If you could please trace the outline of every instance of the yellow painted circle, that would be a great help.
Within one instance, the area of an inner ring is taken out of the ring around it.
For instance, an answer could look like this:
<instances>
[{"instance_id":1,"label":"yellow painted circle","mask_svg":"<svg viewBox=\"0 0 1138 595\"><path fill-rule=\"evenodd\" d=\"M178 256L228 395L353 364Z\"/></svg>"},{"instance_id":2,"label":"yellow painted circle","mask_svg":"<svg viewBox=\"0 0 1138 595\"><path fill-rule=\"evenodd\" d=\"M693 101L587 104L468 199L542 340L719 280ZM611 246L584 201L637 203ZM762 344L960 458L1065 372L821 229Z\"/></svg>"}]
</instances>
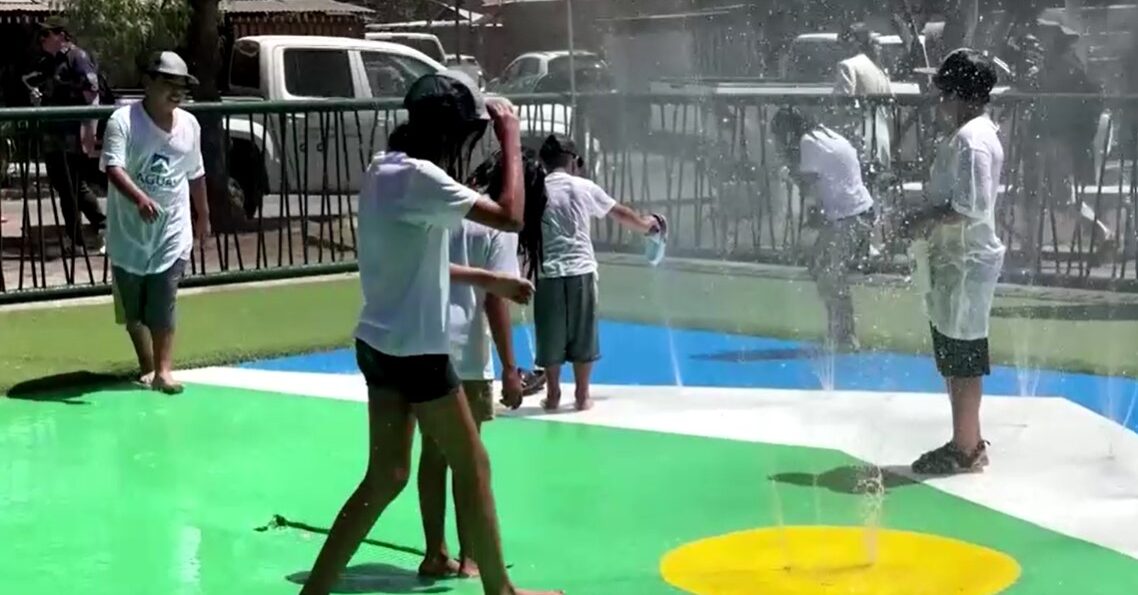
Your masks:
<instances>
[{"instance_id":1,"label":"yellow painted circle","mask_svg":"<svg viewBox=\"0 0 1138 595\"><path fill-rule=\"evenodd\" d=\"M908 532L860 527L834 527L810 526L750 530L706 539L684 545L664 555L660 570L665 580L675 587L696 595L992 595L1012 585L1019 577L1021 570L1018 563L1008 555L986 548L947 538Z\"/></svg>"}]
</instances>

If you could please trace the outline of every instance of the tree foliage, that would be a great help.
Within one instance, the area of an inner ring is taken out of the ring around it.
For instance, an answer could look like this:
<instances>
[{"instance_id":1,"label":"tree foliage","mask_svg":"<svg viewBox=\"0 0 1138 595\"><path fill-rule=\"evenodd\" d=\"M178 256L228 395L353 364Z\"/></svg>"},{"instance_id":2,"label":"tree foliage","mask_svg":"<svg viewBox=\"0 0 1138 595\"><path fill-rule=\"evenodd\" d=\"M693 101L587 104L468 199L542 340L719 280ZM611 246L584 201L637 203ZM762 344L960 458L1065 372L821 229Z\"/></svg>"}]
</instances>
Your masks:
<instances>
[{"instance_id":1,"label":"tree foliage","mask_svg":"<svg viewBox=\"0 0 1138 595\"><path fill-rule=\"evenodd\" d=\"M182 47L192 8L187 0L53 0L54 9L66 15L69 28L81 46L95 56L107 78L115 85L132 86L136 83L139 70L151 52L162 49L173 49Z\"/></svg>"}]
</instances>

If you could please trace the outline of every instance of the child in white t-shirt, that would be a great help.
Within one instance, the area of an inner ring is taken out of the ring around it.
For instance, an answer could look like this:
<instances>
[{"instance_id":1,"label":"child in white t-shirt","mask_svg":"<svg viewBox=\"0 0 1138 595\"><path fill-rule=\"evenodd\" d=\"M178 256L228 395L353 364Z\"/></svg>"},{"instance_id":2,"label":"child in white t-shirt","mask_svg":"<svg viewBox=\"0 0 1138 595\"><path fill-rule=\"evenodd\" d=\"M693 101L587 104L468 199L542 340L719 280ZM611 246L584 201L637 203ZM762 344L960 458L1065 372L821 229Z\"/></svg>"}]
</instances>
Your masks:
<instances>
[{"instance_id":1,"label":"child in white t-shirt","mask_svg":"<svg viewBox=\"0 0 1138 595\"><path fill-rule=\"evenodd\" d=\"M772 119L772 130L802 194L813 201L821 227L809 268L827 310L828 320L827 349L850 351L860 348L855 331L853 302L847 273L869 243L874 217L874 201L863 182L861 165L857 150L848 140L833 130L812 120L794 108L783 108Z\"/></svg>"},{"instance_id":2,"label":"child in white t-shirt","mask_svg":"<svg viewBox=\"0 0 1138 595\"><path fill-rule=\"evenodd\" d=\"M660 233L665 225L660 215L642 215L617 202L595 183L579 175L583 171L584 163L573 141L557 133L547 138L540 151L540 158L548 173L545 178L546 202L545 206L527 204L525 225L521 234L522 245L527 255L529 273L536 281L534 312L536 343L536 364L546 370L547 394L543 407L548 411L558 410L561 397L560 375L562 364L572 363L575 382L575 403L578 411L591 408L589 384L593 364L599 357L597 302L597 264L591 237L591 220L609 217L626 228L650 235Z\"/></svg>"},{"instance_id":3,"label":"child in white t-shirt","mask_svg":"<svg viewBox=\"0 0 1138 595\"><path fill-rule=\"evenodd\" d=\"M997 127L984 110L998 78L991 60L976 50L960 49L947 56L933 79L941 93L939 113L954 129L954 133L939 146L925 194L932 205L903 219L903 232L928 243L927 261L916 263L927 270L930 282L925 301L930 323L937 368L946 381L952 405L953 440L920 456L912 465L913 472L924 474L947 474L981 470L988 464L987 445L981 433L980 414L983 376L990 374L988 337L990 313L1006 250L995 230L995 207L1004 157Z\"/></svg>"}]
</instances>

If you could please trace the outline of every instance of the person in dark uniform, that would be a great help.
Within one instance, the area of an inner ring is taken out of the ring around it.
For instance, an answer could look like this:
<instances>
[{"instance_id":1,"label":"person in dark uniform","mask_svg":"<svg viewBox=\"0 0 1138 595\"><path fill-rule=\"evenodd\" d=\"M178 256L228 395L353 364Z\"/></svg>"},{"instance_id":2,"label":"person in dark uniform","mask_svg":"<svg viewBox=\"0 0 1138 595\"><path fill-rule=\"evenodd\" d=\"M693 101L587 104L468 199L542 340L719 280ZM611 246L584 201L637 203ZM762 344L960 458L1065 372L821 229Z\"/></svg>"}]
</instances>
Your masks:
<instances>
[{"instance_id":1,"label":"person in dark uniform","mask_svg":"<svg viewBox=\"0 0 1138 595\"><path fill-rule=\"evenodd\" d=\"M77 211L82 213L99 234L98 252L102 252L106 217L86 180L97 155L97 120L87 120L81 122L67 121L44 123L44 159L49 179L58 196L65 227L65 240L69 247L83 245L83 237ZM74 44L64 22L55 16L38 25L37 39L44 56L41 68L43 84L33 91L33 102L45 106L75 106L96 105L100 103L100 79L96 65L86 51Z\"/></svg>"}]
</instances>

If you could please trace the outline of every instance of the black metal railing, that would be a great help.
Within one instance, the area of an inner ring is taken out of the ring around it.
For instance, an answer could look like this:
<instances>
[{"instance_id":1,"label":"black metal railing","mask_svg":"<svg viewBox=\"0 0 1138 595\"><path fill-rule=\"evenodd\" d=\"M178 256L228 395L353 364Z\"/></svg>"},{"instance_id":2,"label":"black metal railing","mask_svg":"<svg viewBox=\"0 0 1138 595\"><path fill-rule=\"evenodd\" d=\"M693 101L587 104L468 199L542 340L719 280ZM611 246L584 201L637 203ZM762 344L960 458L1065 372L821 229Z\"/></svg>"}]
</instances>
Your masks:
<instances>
[{"instance_id":1,"label":"black metal railing","mask_svg":"<svg viewBox=\"0 0 1138 595\"><path fill-rule=\"evenodd\" d=\"M863 140L868 154L876 154L887 134L890 166L873 175L872 186L881 211L870 264L884 271L906 267L903 245L893 237L889 213L922 199L921 189L938 139L943 135L936 124L935 99L925 96L854 100L819 94L778 94L735 91L731 94L617 94L578 96L575 111L565 96L549 95L512 98L521 110L524 143L533 147L551 132L572 133L585 145L592 176L616 198L637 208L663 212L671 222L671 255L801 265L811 239L803 200L786 174L784 161L769 132L770 118L780 106L795 105ZM207 128L220 129L229 173L229 193L214 200L215 235L194 250L187 284L351 270L356 255L355 194L370 157L385 146L387 135L404 116L399 99L271 102L253 100L187 106ZM1089 97L1002 95L991 107L1005 140L1005 176L997 223L1010 250L1005 278L1014 282L1123 286L1138 281L1138 268L1134 267L1136 172L1138 98L1100 98L1104 116L1082 123L1084 140L1076 143L1040 132L1040 106L1083 105ZM74 247L67 241L59 196L46 168L53 148L46 133L64 123L108 116L112 108L0 109L0 153L3 157L0 238L0 301L18 301L108 291L109 267L92 233ZM640 239L607 222L594 231L599 246L611 250L638 250ZM103 196L106 182L91 159L69 177L84 180ZM1085 148L1081 179L1074 185L1064 174ZM487 137L482 154L493 145Z\"/></svg>"}]
</instances>

